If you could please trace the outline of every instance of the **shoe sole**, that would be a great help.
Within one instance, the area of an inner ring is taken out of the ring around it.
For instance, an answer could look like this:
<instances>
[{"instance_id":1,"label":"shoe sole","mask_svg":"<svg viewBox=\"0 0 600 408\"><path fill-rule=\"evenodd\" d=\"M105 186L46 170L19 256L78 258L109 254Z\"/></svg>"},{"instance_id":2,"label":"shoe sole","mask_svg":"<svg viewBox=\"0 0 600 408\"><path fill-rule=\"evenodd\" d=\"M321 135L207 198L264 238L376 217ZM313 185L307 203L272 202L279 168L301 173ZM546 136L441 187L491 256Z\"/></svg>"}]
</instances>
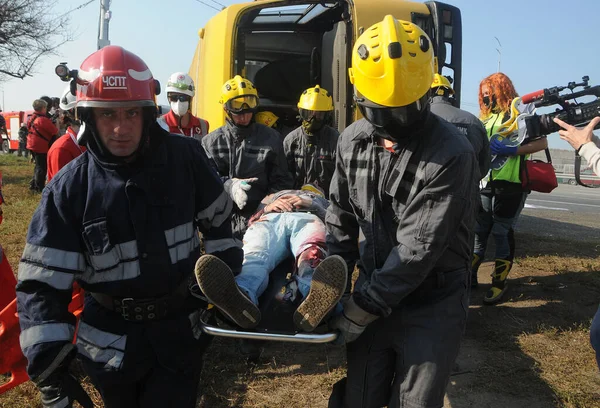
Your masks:
<instances>
[{"instance_id":1,"label":"shoe sole","mask_svg":"<svg viewBox=\"0 0 600 408\"><path fill-rule=\"evenodd\" d=\"M335 255L327 258L320 263L315 270L311 283L309 294L296 310L293 317L296 327L305 332L312 332L341 299L345 291L348 277L347 266L344 260L339 256Z\"/></svg>"},{"instance_id":2,"label":"shoe sole","mask_svg":"<svg viewBox=\"0 0 600 408\"><path fill-rule=\"evenodd\" d=\"M259 322L261 318L260 310L239 288L236 283L234 276L229 266L218 258L212 255L204 255L198 259L195 268L196 279L200 288L208 300L222 312L231 320L241 327L247 329L255 327Z\"/></svg>"},{"instance_id":3,"label":"shoe sole","mask_svg":"<svg viewBox=\"0 0 600 408\"><path fill-rule=\"evenodd\" d=\"M504 295L508 288L508 284L506 281L503 289L500 293L499 295L492 299L489 299L484 296L483 301L484 304L489 305L493 305L499 303L502 299Z\"/></svg>"}]
</instances>

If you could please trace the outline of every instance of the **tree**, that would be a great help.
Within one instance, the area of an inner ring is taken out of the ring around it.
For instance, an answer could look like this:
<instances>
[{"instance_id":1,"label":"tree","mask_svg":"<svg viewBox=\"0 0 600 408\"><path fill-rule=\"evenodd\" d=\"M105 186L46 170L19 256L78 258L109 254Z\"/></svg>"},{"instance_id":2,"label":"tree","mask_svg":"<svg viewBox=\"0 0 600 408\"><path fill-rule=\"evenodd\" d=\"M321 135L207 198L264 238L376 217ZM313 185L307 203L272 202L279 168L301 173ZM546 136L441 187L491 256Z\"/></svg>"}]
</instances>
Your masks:
<instances>
[{"instance_id":1,"label":"tree","mask_svg":"<svg viewBox=\"0 0 600 408\"><path fill-rule=\"evenodd\" d=\"M55 54L59 47L71 39L67 28L68 18L63 15L56 17L51 14L51 2L46 0L0 0L0 80L10 77L22 79L33 74L36 63L45 56Z\"/></svg>"}]
</instances>

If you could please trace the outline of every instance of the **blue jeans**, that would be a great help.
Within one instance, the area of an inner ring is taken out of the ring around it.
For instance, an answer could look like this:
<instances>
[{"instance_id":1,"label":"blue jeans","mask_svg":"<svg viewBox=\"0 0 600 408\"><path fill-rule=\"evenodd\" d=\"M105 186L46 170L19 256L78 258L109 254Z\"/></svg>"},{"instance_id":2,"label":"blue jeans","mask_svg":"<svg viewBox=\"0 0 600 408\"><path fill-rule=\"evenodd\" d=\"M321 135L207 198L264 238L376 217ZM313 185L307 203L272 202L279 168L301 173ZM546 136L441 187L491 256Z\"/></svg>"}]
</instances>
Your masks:
<instances>
[{"instance_id":1,"label":"blue jeans","mask_svg":"<svg viewBox=\"0 0 600 408\"><path fill-rule=\"evenodd\" d=\"M296 258L297 273L294 275L301 293L305 298L309 291L314 269L326 255L324 250L326 232L324 223L315 215L303 212L286 212L282 213L270 213L263 216L249 227L244 235L244 259L241 273L235 277L239 287L248 294L253 303L258 304L258 299L267 287L270 272L274 270L277 265L292 255Z\"/></svg>"},{"instance_id":2,"label":"blue jeans","mask_svg":"<svg viewBox=\"0 0 600 408\"><path fill-rule=\"evenodd\" d=\"M496 249L495 259L507 259L512 261L514 254L514 242L513 231L519 216L524 206L528 193L519 192L515 193L491 194L490 191L483 190L480 195L481 199L481 205L477 220L475 231L475 236L474 253L483 259L485 254L489 235L491 233L495 239Z\"/></svg>"},{"instance_id":3,"label":"blue jeans","mask_svg":"<svg viewBox=\"0 0 600 408\"><path fill-rule=\"evenodd\" d=\"M590 338L592 347L595 351L596 355L597 364L600 370L600 307L594 316L590 330Z\"/></svg>"}]
</instances>

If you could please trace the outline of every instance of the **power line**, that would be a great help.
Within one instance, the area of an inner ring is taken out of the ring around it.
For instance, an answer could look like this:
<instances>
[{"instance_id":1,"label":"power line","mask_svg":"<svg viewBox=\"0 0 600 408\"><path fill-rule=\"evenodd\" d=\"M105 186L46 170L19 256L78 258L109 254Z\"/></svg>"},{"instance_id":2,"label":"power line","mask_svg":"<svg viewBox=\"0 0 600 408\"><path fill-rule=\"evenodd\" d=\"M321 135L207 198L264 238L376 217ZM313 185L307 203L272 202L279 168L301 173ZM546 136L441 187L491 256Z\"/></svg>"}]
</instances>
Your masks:
<instances>
[{"instance_id":1,"label":"power line","mask_svg":"<svg viewBox=\"0 0 600 408\"><path fill-rule=\"evenodd\" d=\"M198 2L202 4L215 10L220 12L222 10L220 9L219 9L201 0L195 0Z\"/></svg>"},{"instance_id":2,"label":"power line","mask_svg":"<svg viewBox=\"0 0 600 408\"><path fill-rule=\"evenodd\" d=\"M96 0L90 0L83 4L82 4L75 8L70 10L63 14L55 18L58 19L59 19L77 10L81 9L94 2Z\"/></svg>"},{"instance_id":3,"label":"power line","mask_svg":"<svg viewBox=\"0 0 600 408\"><path fill-rule=\"evenodd\" d=\"M225 9L226 7L225 5L219 2L214 0L209 0L212 2L216 4L217 4L223 8L221 9Z\"/></svg>"}]
</instances>

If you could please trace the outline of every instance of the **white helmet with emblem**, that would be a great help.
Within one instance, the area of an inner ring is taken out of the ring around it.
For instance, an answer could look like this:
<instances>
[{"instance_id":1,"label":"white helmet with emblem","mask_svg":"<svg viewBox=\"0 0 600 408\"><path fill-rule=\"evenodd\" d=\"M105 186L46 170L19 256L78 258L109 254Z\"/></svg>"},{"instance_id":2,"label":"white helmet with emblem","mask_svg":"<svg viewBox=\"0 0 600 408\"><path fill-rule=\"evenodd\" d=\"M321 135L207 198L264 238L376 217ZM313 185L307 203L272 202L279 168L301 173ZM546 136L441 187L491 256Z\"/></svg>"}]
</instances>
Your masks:
<instances>
[{"instance_id":1,"label":"white helmet with emblem","mask_svg":"<svg viewBox=\"0 0 600 408\"><path fill-rule=\"evenodd\" d=\"M195 92L195 88L194 83L192 79L188 74L181 72L176 72L171 75L167 83L166 90L167 94L170 93L178 93L187 95L194 98Z\"/></svg>"}]
</instances>

